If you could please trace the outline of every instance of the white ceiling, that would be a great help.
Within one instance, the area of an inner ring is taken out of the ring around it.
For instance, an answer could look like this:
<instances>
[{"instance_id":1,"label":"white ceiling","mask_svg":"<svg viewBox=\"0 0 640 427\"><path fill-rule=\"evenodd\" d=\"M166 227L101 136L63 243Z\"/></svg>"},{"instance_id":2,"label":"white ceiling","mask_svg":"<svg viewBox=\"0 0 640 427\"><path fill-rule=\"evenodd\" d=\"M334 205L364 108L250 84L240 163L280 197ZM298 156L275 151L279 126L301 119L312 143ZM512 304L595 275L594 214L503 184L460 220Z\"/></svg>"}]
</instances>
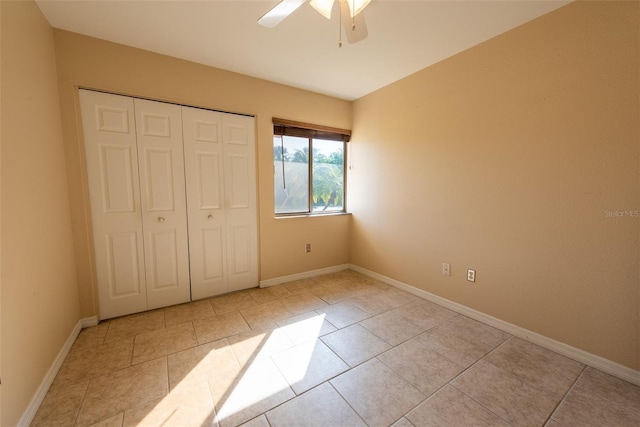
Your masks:
<instances>
[{"instance_id":1,"label":"white ceiling","mask_svg":"<svg viewBox=\"0 0 640 427\"><path fill-rule=\"evenodd\" d=\"M332 20L325 19L308 4L303 5L275 28L269 29L259 25L256 20L280 0L134 0L37 0L38 5L52 26L58 28L199 63L349 100L353 100L564 5L570 2L565 0L438 1L430 0L373 0L364 12L370 37L356 44L338 47L338 7L334 6Z\"/></svg>"}]
</instances>

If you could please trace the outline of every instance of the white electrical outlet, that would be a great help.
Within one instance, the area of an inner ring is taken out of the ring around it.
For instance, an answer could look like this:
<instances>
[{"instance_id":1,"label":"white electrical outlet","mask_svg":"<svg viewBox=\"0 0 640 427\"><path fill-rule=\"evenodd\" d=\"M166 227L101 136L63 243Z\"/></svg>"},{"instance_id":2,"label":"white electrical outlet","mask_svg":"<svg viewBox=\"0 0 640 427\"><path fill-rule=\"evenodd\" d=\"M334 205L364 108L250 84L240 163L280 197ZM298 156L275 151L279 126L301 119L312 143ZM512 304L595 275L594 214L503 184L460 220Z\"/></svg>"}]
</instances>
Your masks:
<instances>
[{"instance_id":1,"label":"white electrical outlet","mask_svg":"<svg viewBox=\"0 0 640 427\"><path fill-rule=\"evenodd\" d=\"M310 253L311 251L311 244L309 243L307 243L305 248L307 253Z\"/></svg>"},{"instance_id":2,"label":"white electrical outlet","mask_svg":"<svg viewBox=\"0 0 640 427\"><path fill-rule=\"evenodd\" d=\"M448 263L442 263L442 274L446 276L450 276L450 264Z\"/></svg>"},{"instance_id":3,"label":"white electrical outlet","mask_svg":"<svg viewBox=\"0 0 640 427\"><path fill-rule=\"evenodd\" d=\"M472 269L468 269L467 274L467 280L471 282L475 282L476 272L476 271Z\"/></svg>"}]
</instances>

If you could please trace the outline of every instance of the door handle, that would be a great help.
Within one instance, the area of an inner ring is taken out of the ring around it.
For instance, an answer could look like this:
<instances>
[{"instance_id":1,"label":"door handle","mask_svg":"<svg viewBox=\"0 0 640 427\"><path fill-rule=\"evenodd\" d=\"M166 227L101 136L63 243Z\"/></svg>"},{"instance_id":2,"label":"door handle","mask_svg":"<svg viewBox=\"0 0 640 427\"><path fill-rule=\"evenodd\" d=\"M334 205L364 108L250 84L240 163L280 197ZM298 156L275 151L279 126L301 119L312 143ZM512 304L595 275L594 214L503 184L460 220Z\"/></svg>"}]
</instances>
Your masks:
<instances>
[{"instance_id":1,"label":"door handle","mask_svg":"<svg viewBox=\"0 0 640 427\"><path fill-rule=\"evenodd\" d=\"M165 222L165 218L163 217L158 217L158 221L159 223L163 223Z\"/></svg>"},{"instance_id":2,"label":"door handle","mask_svg":"<svg viewBox=\"0 0 640 427\"><path fill-rule=\"evenodd\" d=\"M213 219L213 215L209 214L207 218L209 219L207 220L212 220Z\"/></svg>"}]
</instances>

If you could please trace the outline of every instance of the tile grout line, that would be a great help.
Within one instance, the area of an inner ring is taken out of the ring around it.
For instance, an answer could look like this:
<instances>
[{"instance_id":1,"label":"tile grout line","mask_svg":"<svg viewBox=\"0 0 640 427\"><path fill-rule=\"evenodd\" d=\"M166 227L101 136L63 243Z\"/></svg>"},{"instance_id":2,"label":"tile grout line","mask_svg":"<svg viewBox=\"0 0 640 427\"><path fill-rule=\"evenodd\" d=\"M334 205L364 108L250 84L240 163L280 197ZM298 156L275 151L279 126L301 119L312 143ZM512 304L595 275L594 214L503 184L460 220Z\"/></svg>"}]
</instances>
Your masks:
<instances>
[{"instance_id":1,"label":"tile grout line","mask_svg":"<svg viewBox=\"0 0 640 427\"><path fill-rule=\"evenodd\" d=\"M483 408L487 411L493 414L498 418L502 420L511 425L514 424L513 423L505 419L480 402L473 397L461 390L452 383L454 381L470 370L488 356L496 351L514 336L507 334L510 336L492 349L466 368L453 378L446 384L441 387L438 391L445 387L447 384ZM433 392L432 396L435 394Z\"/></svg>"},{"instance_id":2,"label":"tile grout line","mask_svg":"<svg viewBox=\"0 0 640 427\"><path fill-rule=\"evenodd\" d=\"M346 397L342 395L342 394L330 381L326 381L328 384L340 397L352 410L363 422L364 424L368 426L369 425L356 410L346 398ZM352 367L350 370L353 369Z\"/></svg>"},{"instance_id":3,"label":"tile grout line","mask_svg":"<svg viewBox=\"0 0 640 427\"><path fill-rule=\"evenodd\" d=\"M83 406L85 402L91 380L87 380L87 385L84 391L81 403L80 404L74 419L73 425L76 426Z\"/></svg>"},{"instance_id":4,"label":"tile grout line","mask_svg":"<svg viewBox=\"0 0 640 427\"><path fill-rule=\"evenodd\" d=\"M602 401L619 409L626 412L630 412L636 415L640 415L640 412L635 408L629 408L623 405L608 398L589 393L597 400ZM579 379L585 375L587 370L592 369L598 371L597 369L589 366L585 365L583 369L576 379L570 390L571 391L576 390L577 393L580 389L584 392L588 392L584 387L578 384ZM569 393L567 391L567 395L561 400L563 401L567 398ZM622 381L626 381L624 380L620 379Z\"/></svg>"},{"instance_id":5,"label":"tile grout line","mask_svg":"<svg viewBox=\"0 0 640 427\"><path fill-rule=\"evenodd\" d=\"M392 350L416 337L417 336L427 331L425 329L417 335L401 342L397 344L392 344L380 337L374 332L370 330L360 323L364 321L383 314L393 311L411 303L407 302L399 306L383 312L361 320L345 327L351 326L355 324L359 325L391 346L391 348L368 359L355 366L351 367L347 362L343 360L350 368L346 371L333 377L332 379L338 376L345 374L359 366L360 366L374 359L378 360L381 363L397 375L408 384L412 387L415 388L412 384L399 374L391 367L389 366L380 359L379 358L380 355ZM419 402L393 422L395 423L424 402L431 396L434 394L427 396L426 394L424 399ZM341 396L360 418L362 419L360 415L339 392L330 382L330 380L327 380L330 384ZM328 348L341 359L339 355L338 355L327 345ZM355 304L351 303L357 308L359 308Z\"/></svg>"},{"instance_id":6,"label":"tile grout line","mask_svg":"<svg viewBox=\"0 0 640 427\"><path fill-rule=\"evenodd\" d=\"M571 386L567 389L563 396L555 406L548 416L545 421L545 425L552 420L554 415L562 404L567 398L571 392L576 386L579 380L584 374L588 366L583 364L583 367L579 375L577 375ZM553 421L559 423L557 424L562 424L554 419Z\"/></svg>"},{"instance_id":7,"label":"tile grout line","mask_svg":"<svg viewBox=\"0 0 640 427\"><path fill-rule=\"evenodd\" d=\"M385 366L398 375L393 369L385 364L378 358L379 354L371 357L354 366L352 366L346 361L341 357L330 347L321 339L323 337L318 337L317 340L321 341L337 358L344 362L348 369L333 376L334 377L329 378L307 390L299 394L294 391L291 384L289 384L289 388L293 391L294 395L293 397L266 411L262 413L268 421L267 412L283 405L295 399L300 396L305 394L317 388L323 384L328 383L341 397L352 409L361 420L362 418L360 415L339 392L330 382L333 379L337 377L347 373L356 368L374 359L376 359L380 362ZM368 329L364 326L359 324L363 321L383 314L394 310L408 304L409 303L404 303L397 307L388 310L378 314L375 314L358 322L348 325L343 328L338 328L335 332L353 325L357 324L359 325L391 346L392 347L384 352L389 351L398 346L409 340L404 341L396 345L391 344L386 341ZM273 355L268 356L274 363L280 374L284 377L284 373L280 369L273 359ZM427 396L411 409L411 410L426 400L429 397ZM407 380L399 376L400 378L413 387ZM309 311L318 314L317 309ZM407 412L399 418L402 418ZM327 318L327 322L331 323ZM332 324L335 328L337 326ZM289 350L283 350L283 351L279 353ZM397 420L393 421L397 423ZM371 313L366 311L365 311L367 313Z\"/></svg>"},{"instance_id":8,"label":"tile grout line","mask_svg":"<svg viewBox=\"0 0 640 427\"><path fill-rule=\"evenodd\" d=\"M440 391L446 387L446 386L450 386L458 391L462 394L470 399L492 414L510 424L510 422L504 419L477 401L472 397L460 390L452 384L451 384L454 380L462 375L469 370L487 356L495 351L501 346L511 338L508 338L499 344L493 349L487 353L463 370L428 396L422 403L434 396ZM449 359L445 356L443 356L432 347L426 344L419 342L427 348L431 350L436 352L439 356L447 360L456 365L461 366L456 362ZM410 411L405 414L406 416ZM416 408L414 407L412 410Z\"/></svg>"},{"instance_id":9,"label":"tile grout line","mask_svg":"<svg viewBox=\"0 0 640 427\"><path fill-rule=\"evenodd\" d=\"M406 417L407 415L425 402L441 389L442 387L446 386L446 384L441 387L429 395L427 395L420 390L412 384L396 371L396 370L389 366L382 360L378 358L381 355L375 356L376 359L413 388L425 396L425 398L420 401L413 406L405 412L397 419L393 421L391 425L395 424L401 419ZM398 346L395 346L386 351L391 351ZM407 419L412 425L411 421ZM387 353L385 352L380 354Z\"/></svg>"}]
</instances>

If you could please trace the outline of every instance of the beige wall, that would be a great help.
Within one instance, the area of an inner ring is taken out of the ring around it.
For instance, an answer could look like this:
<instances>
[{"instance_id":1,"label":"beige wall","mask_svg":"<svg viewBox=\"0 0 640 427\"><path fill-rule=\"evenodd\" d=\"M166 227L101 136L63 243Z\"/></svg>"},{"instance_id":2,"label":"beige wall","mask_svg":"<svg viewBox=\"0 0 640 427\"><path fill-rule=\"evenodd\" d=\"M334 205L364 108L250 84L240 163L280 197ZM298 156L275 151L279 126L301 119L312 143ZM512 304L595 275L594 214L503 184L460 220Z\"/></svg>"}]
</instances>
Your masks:
<instances>
[{"instance_id":1,"label":"beige wall","mask_svg":"<svg viewBox=\"0 0 640 427\"><path fill-rule=\"evenodd\" d=\"M23 414L37 389L80 317L69 207L56 75L53 31L34 2L2 2L1 95L2 129L1 166L1 235L2 330L2 416L0 424L4 426L15 425Z\"/></svg>"},{"instance_id":2,"label":"beige wall","mask_svg":"<svg viewBox=\"0 0 640 427\"><path fill-rule=\"evenodd\" d=\"M640 247L640 217L606 217L606 211L632 211L634 216L640 209L640 118L639 2L580 2L571 4L360 99L354 103L352 155L353 169L349 178L350 206L354 216L350 231L350 261L355 264L635 369L640 369ZM477 283L466 282L466 268L477 269ZM451 262L452 276L441 276L441 262Z\"/></svg>"},{"instance_id":3,"label":"beige wall","mask_svg":"<svg viewBox=\"0 0 640 427\"><path fill-rule=\"evenodd\" d=\"M335 216L316 218L274 219L272 116L350 129L352 105L348 102L173 58L63 31L56 30L55 34L60 94L70 187L70 193L82 311L83 317L96 314L94 275L92 271L92 249L83 147L79 132L77 90L78 86L220 110L255 115L257 124L259 215L260 279L263 280L341 264L348 262L348 216ZM306 242L312 242L313 251L308 254L304 251Z\"/></svg>"}]
</instances>

